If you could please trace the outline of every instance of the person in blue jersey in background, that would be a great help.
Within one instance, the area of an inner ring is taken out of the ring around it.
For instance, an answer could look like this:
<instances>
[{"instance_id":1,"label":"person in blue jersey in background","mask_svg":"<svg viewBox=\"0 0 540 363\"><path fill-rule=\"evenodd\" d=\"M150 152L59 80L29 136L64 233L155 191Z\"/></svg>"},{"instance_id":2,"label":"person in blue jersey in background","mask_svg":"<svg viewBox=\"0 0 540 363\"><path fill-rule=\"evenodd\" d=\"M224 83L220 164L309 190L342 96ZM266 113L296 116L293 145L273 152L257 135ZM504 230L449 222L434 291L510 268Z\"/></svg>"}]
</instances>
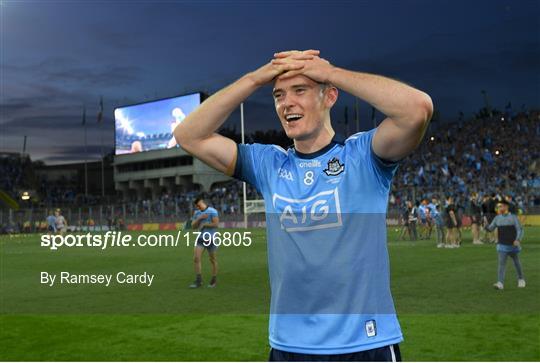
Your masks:
<instances>
[{"instance_id":1,"label":"person in blue jersey in background","mask_svg":"<svg viewBox=\"0 0 540 363\"><path fill-rule=\"evenodd\" d=\"M269 328L270 361L395 361L401 359L398 345L403 339L390 291L389 263L386 242L386 211L391 180L400 161L415 149L422 139L433 113L432 99L425 93L405 84L382 76L346 70L333 65L321 57L318 50L277 52L271 61L211 96L186 118L174 131L177 141L188 152L219 171L254 185L264 197L267 223L268 263L271 292ZM257 89L272 82L276 113L287 136L294 140L294 147L285 150L275 145L239 144L216 133L233 110ZM366 101L388 117L375 129L355 134L345 140L336 139L329 113L338 98L338 88Z\"/></svg>"},{"instance_id":2,"label":"person in blue jersey in background","mask_svg":"<svg viewBox=\"0 0 540 363\"><path fill-rule=\"evenodd\" d=\"M431 213L432 211L429 206L428 204L428 200L424 198L425 199L422 199L421 203L418 209L422 220L421 220L423 231L422 235L423 233L424 238L429 240L431 237L432 228L433 222L433 217Z\"/></svg>"},{"instance_id":3,"label":"person in blue jersey in background","mask_svg":"<svg viewBox=\"0 0 540 363\"><path fill-rule=\"evenodd\" d=\"M419 204L417 208L419 228L419 233L420 239L428 239L427 236L427 226L426 211L426 207L423 203L423 199Z\"/></svg>"},{"instance_id":4,"label":"person in blue jersey in background","mask_svg":"<svg viewBox=\"0 0 540 363\"><path fill-rule=\"evenodd\" d=\"M444 237L445 239L444 228L444 222L441 213L440 202L437 196L433 196L431 202L427 206L430 211L430 215L436 227L437 239L437 247L440 248L444 247L445 242Z\"/></svg>"},{"instance_id":5,"label":"person in blue jersey in background","mask_svg":"<svg viewBox=\"0 0 540 363\"><path fill-rule=\"evenodd\" d=\"M50 209L49 214L46 218L47 226L47 233L50 235L56 234L57 230L56 229L56 217L52 209L51 211Z\"/></svg>"},{"instance_id":6,"label":"person in blue jersey in background","mask_svg":"<svg viewBox=\"0 0 540 363\"><path fill-rule=\"evenodd\" d=\"M217 259L217 250L218 246L214 243L214 236L217 231L219 223L219 216L217 210L211 207L209 207L201 197L197 197L194 201L195 211L192 219L191 228L198 229L201 233L195 242L194 253L194 268L196 276L195 280L190 286L190 288L198 288L202 286L202 264L201 260L204 250L208 251L209 260L211 264L212 272L212 277L208 286L213 289L217 283L218 264Z\"/></svg>"},{"instance_id":7,"label":"person in blue jersey in background","mask_svg":"<svg viewBox=\"0 0 540 363\"><path fill-rule=\"evenodd\" d=\"M506 261L508 257L512 257L517 274L519 288L524 288L526 285L519 256L521 249L521 241L524 234L523 229L516 215L512 214L509 210L510 204L508 200L504 199L497 204L498 214L489 225L485 227L487 231L492 232L497 228L498 232L497 234L498 238L497 246L498 258L498 281L493 285L495 289L504 290L504 283L506 267Z\"/></svg>"}]
</instances>

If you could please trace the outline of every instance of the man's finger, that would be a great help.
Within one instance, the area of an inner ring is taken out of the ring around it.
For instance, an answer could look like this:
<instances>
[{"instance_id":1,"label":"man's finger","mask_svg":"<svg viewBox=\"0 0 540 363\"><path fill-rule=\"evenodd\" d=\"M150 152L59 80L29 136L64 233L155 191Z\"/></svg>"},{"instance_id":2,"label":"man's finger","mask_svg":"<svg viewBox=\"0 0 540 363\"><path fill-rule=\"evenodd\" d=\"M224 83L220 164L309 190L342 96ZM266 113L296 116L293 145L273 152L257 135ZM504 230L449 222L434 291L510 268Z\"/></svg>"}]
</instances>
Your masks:
<instances>
[{"instance_id":1,"label":"man's finger","mask_svg":"<svg viewBox=\"0 0 540 363\"><path fill-rule=\"evenodd\" d=\"M292 51L286 51L275 53L274 56L276 58L284 58L288 57L292 55L298 54L313 55L319 55L321 51L317 50L310 50L300 51L294 50Z\"/></svg>"},{"instance_id":2,"label":"man's finger","mask_svg":"<svg viewBox=\"0 0 540 363\"><path fill-rule=\"evenodd\" d=\"M284 58L296 53L299 53L299 51L293 50L291 51L286 51L278 52L274 53L274 58Z\"/></svg>"},{"instance_id":3,"label":"man's finger","mask_svg":"<svg viewBox=\"0 0 540 363\"><path fill-rule=\"evenodd\" d=\"M280 66L278 68L282 73L292 71L297 71L301 70L304 66L303 64L288 64Z\"/></svg>"},{"instance_id":4,"label":"man's finger","mask_svg":"<svg viewBox=\"0 0 540 363\"><path fill-rule=\"evenodd\" d=\"M321 54L319 50L315 50L311 49L310 50L298 51L299 50L284 51L275 53L274 56L276 58L285 58L290 56L294 54L316 55L317 55Z\"/></svg>"},{"instance_id":5,"label":"man's finger","mask_svg":"<svg viewBox=\"0 0 540 363\"><path fill-rule=\"evenodd\" d=\"M304 61L298 60L273 60L271 61L272 65L279 67L283 67L292 66L297 68L302 67L305 65Z\"/></svg>"},{"instance_id":6,"label":"man's finger","mask_svg":"<svg viewBox=\"0 0 540 363\"><path fill-rule=\"evenodd\" d=\"M299 75L303 73L303 70L299 69L301 70L293 70L287 71L278 76L277 79L281 80L293 77Z\"/></svg>"},{"instance_id":7,"label":"man's finger","mask_svg":"<svg viewBox=\"0 0 540 363\"><path fill-rule=\"evenodd\" d=\"M298 59L287 58L283 59L275 59L271 61L271 64L275 66L285 65L290 64L301 64L302 66L306 64L306 61L308 61L311 59Z\"/></svg>"},{"instance_id":8,"label":"man's finger","mask_svg":"<svg viewBox=\"0 0 540 363\"><path fill-rule=\"evenodd\" d=\"M306 54L302 53L295 53L287 57L279 58L273 58L276 60L284 60L288 59L301 60L310 60L314 59L315 55Z\"/></svg>"}]
</instances>

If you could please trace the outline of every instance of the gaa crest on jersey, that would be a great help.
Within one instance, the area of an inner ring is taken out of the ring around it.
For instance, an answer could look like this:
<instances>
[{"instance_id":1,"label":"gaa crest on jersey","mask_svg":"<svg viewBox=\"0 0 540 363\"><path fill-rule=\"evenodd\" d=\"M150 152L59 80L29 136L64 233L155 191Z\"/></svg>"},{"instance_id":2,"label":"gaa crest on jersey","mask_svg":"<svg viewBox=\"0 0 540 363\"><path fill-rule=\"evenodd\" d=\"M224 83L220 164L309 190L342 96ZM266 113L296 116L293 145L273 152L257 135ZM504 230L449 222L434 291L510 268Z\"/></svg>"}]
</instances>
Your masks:
<instances>
[{"instance_id":1,"label":"gaa crest on jersey","mask_svg":"<svg viewBox=\"0 0 540 363\"><path fill-rule=\"evenodd\" d=\"M334 157L328 161L327 169L324 169L325 174L329 176L336 176L340 174L344 171L344 167L345 165L340 162L338 158Z\"/></svg>"}]
</instances>

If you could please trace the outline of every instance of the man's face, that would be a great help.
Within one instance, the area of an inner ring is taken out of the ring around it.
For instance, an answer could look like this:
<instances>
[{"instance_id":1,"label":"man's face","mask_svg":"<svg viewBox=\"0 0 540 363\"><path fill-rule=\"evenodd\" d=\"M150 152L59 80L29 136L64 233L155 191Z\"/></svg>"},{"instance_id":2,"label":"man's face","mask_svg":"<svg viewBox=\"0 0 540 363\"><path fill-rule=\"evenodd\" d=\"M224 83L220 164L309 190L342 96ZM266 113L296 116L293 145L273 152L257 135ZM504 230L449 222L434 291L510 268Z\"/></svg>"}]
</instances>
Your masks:
<instances>
[{"instance_id":1,"label":"man's face","mask_svg":"<svg viewBox=\"0 0 540 363\"><path fill-rule=\"evenodd\" d=\"M206 209L206 205L203 200L199 200L195 205L198 210L202 211Z\"/></svg>"},{"instance_id":2,"label":"man's face","mask_svg":"<svg viewBox=\"0 0 540 363\"><path fill-rule=\"evenodd\" d=\"M497 208L500 213L504 214L508 212L508 207L507 205L503 203L499 203L497 207Z\"/></svg>"},{"instance_id":3,"label":"man's face","mask_svg":"<svg viewBox=\"0 0 540 363\"><path fill-rule=\"evenodd\" d=\"M319 128L323 127L325 116L334 102L328 96L328 92L335 92L329 87L323 88L320 84L303 75L293 77L281 80L276 80L273 91L273 95L276 111L280 120L284 130L289 138L299 140L307 139L316 133Z\"/></svg>"}]
</instances>

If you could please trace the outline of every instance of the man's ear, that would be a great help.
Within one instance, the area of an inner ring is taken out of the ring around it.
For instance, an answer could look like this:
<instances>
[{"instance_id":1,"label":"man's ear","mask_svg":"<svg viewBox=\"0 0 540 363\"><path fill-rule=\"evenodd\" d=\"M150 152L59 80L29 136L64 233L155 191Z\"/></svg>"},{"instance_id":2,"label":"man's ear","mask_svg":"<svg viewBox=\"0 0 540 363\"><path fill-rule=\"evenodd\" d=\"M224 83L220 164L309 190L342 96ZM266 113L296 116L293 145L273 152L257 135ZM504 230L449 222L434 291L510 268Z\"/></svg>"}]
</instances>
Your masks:
<instances>
[{"instance_id":1,"label":"man's ear","mask_svg":"<svg viewBox=\"0 0 540 363\"><path fill-rule=\"evenodd\" d=\"M326 90L325 91L325 95L324 99L325 105L328 108L332 108L336 101L337 101L339 92L337 88L333 86L328 86Z\"/></svg>"}]
</instances>

